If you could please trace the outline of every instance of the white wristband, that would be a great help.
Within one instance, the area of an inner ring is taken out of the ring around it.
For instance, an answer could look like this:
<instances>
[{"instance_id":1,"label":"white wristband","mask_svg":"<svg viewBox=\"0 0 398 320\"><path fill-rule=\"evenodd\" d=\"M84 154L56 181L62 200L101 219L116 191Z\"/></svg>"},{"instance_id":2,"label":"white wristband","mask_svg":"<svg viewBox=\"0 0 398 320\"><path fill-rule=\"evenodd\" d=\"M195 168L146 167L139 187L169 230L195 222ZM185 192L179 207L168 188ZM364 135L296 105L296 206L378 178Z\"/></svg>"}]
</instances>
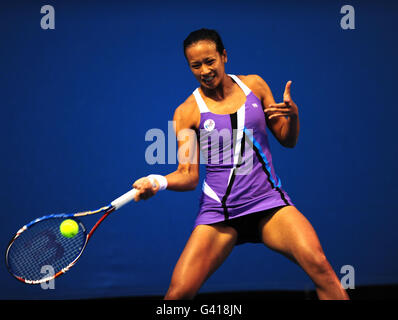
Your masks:
<instances>
[{"instance_id":1,"label":"white wristband","mask_svg":"<svg viewBox=\"0 0 398 320\"><path fill-rule=\"evenodd\" d=\"M164 190L166 189L168 184L167 179L164 177L165 176L152 174L146 177L153 183L153 179L157 179L156 180L159 184L159 191Z\"/></svg>"}]
</instances>

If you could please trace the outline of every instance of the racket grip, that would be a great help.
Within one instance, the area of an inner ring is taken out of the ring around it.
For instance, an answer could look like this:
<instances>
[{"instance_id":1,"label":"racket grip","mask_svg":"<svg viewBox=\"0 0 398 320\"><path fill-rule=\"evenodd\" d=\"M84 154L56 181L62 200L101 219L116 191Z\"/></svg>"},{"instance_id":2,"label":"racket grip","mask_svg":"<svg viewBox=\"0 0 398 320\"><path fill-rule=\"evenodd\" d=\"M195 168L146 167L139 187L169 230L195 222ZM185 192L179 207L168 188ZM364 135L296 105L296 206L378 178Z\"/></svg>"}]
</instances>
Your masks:
<instances>
[{"instance_id":1,"label":"racket grip","mask_svg":"<svg viewBox=\"0 0 398 320\"><path fill-rule=\"evenodd\" d=\"M115 211L116 210L120 208L134 199L134 197L137 191L136 189L132 189L113 201L111 202L111 206L115 207Z\"/></svg>"}]
</instances>

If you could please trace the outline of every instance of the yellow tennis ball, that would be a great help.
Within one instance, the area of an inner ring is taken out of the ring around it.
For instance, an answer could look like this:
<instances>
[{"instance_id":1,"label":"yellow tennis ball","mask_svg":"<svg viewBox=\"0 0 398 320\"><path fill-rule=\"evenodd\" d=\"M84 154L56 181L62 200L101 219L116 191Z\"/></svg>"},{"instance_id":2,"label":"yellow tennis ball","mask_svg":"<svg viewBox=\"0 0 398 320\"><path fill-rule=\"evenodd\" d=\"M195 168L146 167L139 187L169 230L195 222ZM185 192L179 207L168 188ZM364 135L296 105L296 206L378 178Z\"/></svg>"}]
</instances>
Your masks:
<instances>
[{"instance_id":1,"label":"yellow tennis ball","mask_svg":"<svg viewBox=\"0 0 398 320\"><path fill-rule=\"evenodd\" d=\"M78 223L75 221L71 219L65 219L60 225L60 231L62 235L68 238L70 238L74 237L78 233L79 229Z\"/></svg>"}]
</instances>

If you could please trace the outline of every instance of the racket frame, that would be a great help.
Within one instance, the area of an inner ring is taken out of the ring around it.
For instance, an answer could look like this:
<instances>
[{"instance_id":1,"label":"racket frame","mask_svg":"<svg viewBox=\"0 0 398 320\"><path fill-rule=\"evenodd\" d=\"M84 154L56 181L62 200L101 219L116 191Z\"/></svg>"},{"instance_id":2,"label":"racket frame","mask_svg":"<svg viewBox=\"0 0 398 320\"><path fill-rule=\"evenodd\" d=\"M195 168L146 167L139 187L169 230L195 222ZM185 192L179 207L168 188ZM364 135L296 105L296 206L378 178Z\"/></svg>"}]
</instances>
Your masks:
<instances>
[{"instance_id":1,"label":"racket frame","mask_svg":"<svg viewBox=\"0 0 398 320\"><path fill-rule=\"evenodd\" d=\"M23 283L35 285L43 283L54 279L70 270L76 263L81 256L86 247L89 240L95 231L99 226L112 212L117 210L134 199L135 194L138 190L132 189L118 198L112 201L110 205L102 207L96 210L73 213L68 213L54 214L43 216L32 221L20 228L9 243L6 250L5 259L7 269L12 276ZM95 224L87 234L84 227L84 231L86 235L85 241L79 253L74 260L65 267L60 270L58 270L52 275L35 280L25 279L13 273L8 260L8 254L15 240L24 232L28 230L32 226L44 220L55 218L62 218L66 219L70 218L74 218L91 215L103 212L103 214L99 220Z\"/></svg>"}]
</instances>

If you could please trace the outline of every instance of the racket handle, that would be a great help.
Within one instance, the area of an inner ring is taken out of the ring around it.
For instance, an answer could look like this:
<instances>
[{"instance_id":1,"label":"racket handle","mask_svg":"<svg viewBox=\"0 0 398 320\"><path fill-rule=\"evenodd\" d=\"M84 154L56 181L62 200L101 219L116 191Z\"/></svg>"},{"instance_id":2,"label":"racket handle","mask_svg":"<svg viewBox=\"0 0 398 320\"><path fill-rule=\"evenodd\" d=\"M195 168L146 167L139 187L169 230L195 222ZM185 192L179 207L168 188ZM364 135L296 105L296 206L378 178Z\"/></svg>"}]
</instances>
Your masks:
<instances>
[{"instance_id":1,"label":"racket handle","mask_svg":"<svg viewBox=\"0 0 398 320\"><path fill-rule=\"evenodd\" d=\"M111 206L115 207L115 210L117 210L134 199L134 197L137 191L136 189L132 189L113 201L111 202Z\"/></svg>"}]
</instances>

